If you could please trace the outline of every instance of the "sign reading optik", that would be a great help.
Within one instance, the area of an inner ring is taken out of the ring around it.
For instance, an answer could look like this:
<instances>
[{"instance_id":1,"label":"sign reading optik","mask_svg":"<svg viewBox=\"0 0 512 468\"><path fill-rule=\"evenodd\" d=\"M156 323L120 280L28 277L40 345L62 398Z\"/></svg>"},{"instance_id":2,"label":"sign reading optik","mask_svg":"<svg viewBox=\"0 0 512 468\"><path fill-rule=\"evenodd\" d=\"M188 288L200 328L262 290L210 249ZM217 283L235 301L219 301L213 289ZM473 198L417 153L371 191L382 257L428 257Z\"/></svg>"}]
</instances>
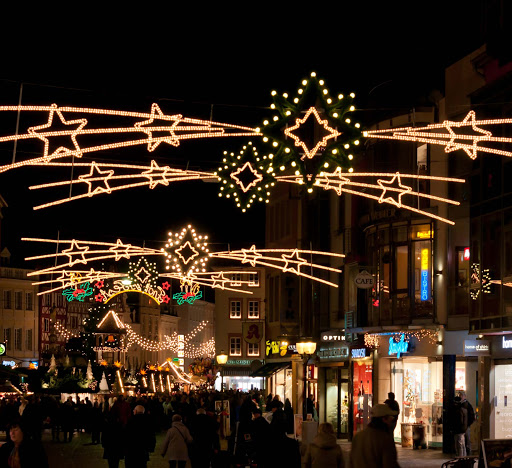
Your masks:
<instances>
[{"instance_id":1,"label":"sign reading optik","mask_svg":"<svg viewBox=\"0 0 512 468\"><path fill-rule=\"evenodd\" d=\"M400 339L398 342L392 337L389 338L389 344L388 355L391 355L396 354L398 359L399 357L400 359L400 355L409 351L409 342L405 341L405 336L406 335L402 334L400 335Z\"/></svg>"}]
</instances>

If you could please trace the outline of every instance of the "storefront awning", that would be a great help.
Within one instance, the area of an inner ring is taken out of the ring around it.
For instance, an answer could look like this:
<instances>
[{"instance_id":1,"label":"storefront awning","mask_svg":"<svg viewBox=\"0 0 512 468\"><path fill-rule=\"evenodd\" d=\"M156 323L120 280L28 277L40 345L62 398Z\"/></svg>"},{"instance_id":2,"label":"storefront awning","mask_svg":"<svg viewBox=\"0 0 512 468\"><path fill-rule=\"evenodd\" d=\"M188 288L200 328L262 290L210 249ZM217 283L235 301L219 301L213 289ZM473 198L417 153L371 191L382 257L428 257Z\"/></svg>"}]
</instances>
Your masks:
<instances>
[{"instance_id":1,"label":"storefront awning","mask_svg":"<svg viewBox=\"0 0 512 468\"><path fill-rule=\"evenodd\" d=\"M222 371L224 377L231 376L235 377L238 376L250 376L250 367L246 366L225 366Z\"/></svg>"},{"instance_id":2,"label":"storefront awning","mask_svg":"<svg viewBox=\"0 0 512 468\"><path fill-rule=\"evenodd\" d=\"M250 375L252 377L268 377L277 372L283 369L290 367L290 361L284 362L276 362L268 363L264 365Z\"/></svg>"}]
</instances>

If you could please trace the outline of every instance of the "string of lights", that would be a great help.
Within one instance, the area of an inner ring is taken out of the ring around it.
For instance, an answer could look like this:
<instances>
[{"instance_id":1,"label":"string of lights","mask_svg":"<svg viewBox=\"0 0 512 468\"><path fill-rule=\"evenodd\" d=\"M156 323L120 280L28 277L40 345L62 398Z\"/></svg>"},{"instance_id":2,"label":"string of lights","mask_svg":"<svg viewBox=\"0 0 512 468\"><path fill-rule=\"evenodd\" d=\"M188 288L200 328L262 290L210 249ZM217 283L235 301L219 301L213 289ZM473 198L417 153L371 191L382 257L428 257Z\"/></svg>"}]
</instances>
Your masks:
<instances>
[{"instance_id":1,"label":"string of lights","mask_svg":"<svg viewBox=\"0 0 512 468\"><path fill-rule=\"evenodd\" d=\"M410 341L411 338L413 338L420 342L423 340L427 340L430 344L434 344L438 343L438 331L426 329L421 329L417 330L402 330L390 332L374 333L365 333L364 338L364 343L366 347L374 348L378 348L380 345L380 336L391 336L397 341L402 335L405 337L405 341Z\"/></svg>"}]
</instances>

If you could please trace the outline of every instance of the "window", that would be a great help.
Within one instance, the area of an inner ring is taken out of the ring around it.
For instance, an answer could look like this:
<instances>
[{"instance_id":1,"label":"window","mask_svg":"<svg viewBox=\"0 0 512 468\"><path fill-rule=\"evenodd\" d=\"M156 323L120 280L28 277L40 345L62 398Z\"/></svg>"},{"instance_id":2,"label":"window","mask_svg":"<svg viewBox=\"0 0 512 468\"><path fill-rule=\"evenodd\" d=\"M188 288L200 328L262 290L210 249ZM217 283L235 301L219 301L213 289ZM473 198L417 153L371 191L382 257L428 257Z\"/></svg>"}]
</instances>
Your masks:
<instances>
[{"instance_id":1,"label":"window","mask_svg":"<svg viewBox=\"0 0 512 468\"><path fill-rule=\"evenodd\" d=\"M20 351L22 350L22 329L20 328L15 328L14 331L15 331L14 338L14 349Z\"/></svg>"},{"instance_id":2,"label":"window","mask_svg":"<svg viewBox=\"0 0 512 468\"><path fill-rule=\"evenodd\" d=\"M11 309L12 307L12 292L10 291L4 291L3 296L3 303L4 301L3 307L6 309Z\"/></svg>"},{"instance_id":3,"label":"window","mask_svg":"<svg viewBox=\"0 0 512 468\"><path fill-rule=\"evenodd\" d=\"M260 354L259 343L248 343L247 354L248 356L252 356L252 357L261 355Z\"/></svg>"},{"instance_id":4,"label":"window","mask_svg":"<svg viewBox=\"0 0 512 468\"><path fill-rule=\"evenodd\" d=\"M241 337L231 337L230 340L230 355L233 356L241 356Z\"/></svg>"},{"instance_id":5,"label":"window","mask_svg":"<svg viewBox=\"0 0 512 468\"><path fill-rule=\"evenodd\" d=\"M259 311L259 301L248 301L248 318L251 319L259 319L260 316Z\"/></svg>"},{"instance_id":6,"label":"window","mask_svg":"<svg viewBox=\"0 0 512 468\"><path fill-rule=\"evenodd\" d=\"M241 319L241 301L239 300L231 300L230 303L230 318L233 319Z\"/></svg>"},{"instance_id":7,"label":"window","mask_svg":"<svg viewBox=\"0 0 512 468\"><path fill-rule=\"evenodd\" d=\"M33 310L33 296L32 292L27 292L26 295L26 310Z\"/></svg>"},{"instance_id":8,"label":"window","mask_svg":"<svg viewBox=\"0 0 512 468\"><path fill-rule=\"evenodd\" d=\"M4 328L4 341L6 344L6 346L7 350L11 350L11 329L9 328Z\"/></svg>"},{"instance_id":9,"label":"window","mask_svg":"<svg viewBox=\"0 0 512 468\"><path fill-rule=\"evenodd\" d=\"M17 310L21 310L22 308L22 292L20 291L16 291L14 296L15 300L15 309Z\"/></svg>"},{"instance_id":10,"label":"window","mask_svg":"<svg viewBox=\"0 0 512 468\"><path fill-rule=\"evenodd\" d=\"M255 287L259 287L259 274L257 273L252 273L250 274L249 275L249 286Z\"/></svg>"},{"instance_id":11,"label":"window","mask_svg":"<svg viewBox=\"0 0 512 468\"><path fill-rule=\"evenodd\" d=\"M241 286L241 273L233 273L235 274L231 274L231 285L234 286Z\"/></svg>"},{"instance_id":12,"label":"window","mask_svg":"<svg viewBox=\"0 0 512 468\"><path fill-rule=\"evenodd\" d=\"M44 332L49 332L50 330L50 319L48 318L44 318L43 321L43 328Z\"/></svg>"},{"instance_id":13,"label":"window","mask_svg":"<svg viewBox=\"0 0 512 468\"><path fill-rule=\"evenodd\" d=\"M25 346L27 350L32 351L33 349L33 339L32 335L33 335L32 329L27 329L26 332L26 342Z\"/></svg>"}]
</instances>

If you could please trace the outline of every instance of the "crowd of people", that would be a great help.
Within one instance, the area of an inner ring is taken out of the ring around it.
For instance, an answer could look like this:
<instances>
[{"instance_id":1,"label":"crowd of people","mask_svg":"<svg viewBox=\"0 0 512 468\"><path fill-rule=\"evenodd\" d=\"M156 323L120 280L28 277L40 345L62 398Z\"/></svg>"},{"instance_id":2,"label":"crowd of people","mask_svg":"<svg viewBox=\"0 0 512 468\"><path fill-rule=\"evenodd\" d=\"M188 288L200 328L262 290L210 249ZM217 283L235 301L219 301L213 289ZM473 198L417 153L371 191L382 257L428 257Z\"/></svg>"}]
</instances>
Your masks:
<instances>
[{"instance_id":1,"label":"crowd of people","mask_svg":"<svg viewBox=\"0 0 512 468\"><path fill-rule=\"evenodd\" d=\"M193 468L252 464L260 468L304 466L308 468L344 467L343 456L332 425L328 423L319 424L317 434L311 443L300 446L294 435L294 412L289 400L282 402L278 395L264 397L263 393L256 391L245 393L230 391L222 393L211 391L176 392L168 396L134 396L126 398L122 395L101 401L97 395L82 399L69 397L62 403L58 397L46 396L0 400L0 430L6 431L8 441L0 449L0 468L7 467L25 468L35 466L45 468L48 464L41 442L42 429L50 429L53 443L69 443L76 433L90 434L90 444L102 444L104 458L110 468L117 468L123 458L126 467L145 468L152 452L158 452L169 461L169 467L184 468L189 458ZM372 407L370 423L364 430L355 434L352 444L350 463L353 468L362 466L397 467L397 455L393 434L400 410L392 392L387 401ZM462 456L471 452L468 428L474 420L474 411L463 394L456 399L453 415L461 423L453 428L458 455ZM316 419L316 409L313 399L306 401L306 407ZM160 447L156 448L156 433L167 431ZM228 438L228 452L220 450L220 437ZM224 421L229 414L229 426Z\"/></svg>"}]
</instances>

